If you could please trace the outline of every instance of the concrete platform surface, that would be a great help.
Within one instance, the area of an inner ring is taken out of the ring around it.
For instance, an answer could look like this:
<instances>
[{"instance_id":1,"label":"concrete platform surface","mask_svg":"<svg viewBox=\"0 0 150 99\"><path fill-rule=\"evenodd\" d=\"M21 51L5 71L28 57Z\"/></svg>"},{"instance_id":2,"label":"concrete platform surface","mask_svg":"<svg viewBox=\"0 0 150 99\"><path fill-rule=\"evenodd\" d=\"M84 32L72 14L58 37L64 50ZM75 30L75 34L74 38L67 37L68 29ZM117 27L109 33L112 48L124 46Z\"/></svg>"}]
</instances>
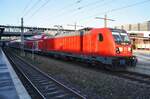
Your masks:
<instances>
[{"instance_id":1,"label":"concrete platform surface","mask_svg":"<svg viewBox=\"0 0 150 99\"><path fill-rule=\"evenodd\" d=\"M6 57L1 48L0 49L0 99L31 99L31 98L25 89L18 77L10 64Z\"/></svg>"}]
</instances>

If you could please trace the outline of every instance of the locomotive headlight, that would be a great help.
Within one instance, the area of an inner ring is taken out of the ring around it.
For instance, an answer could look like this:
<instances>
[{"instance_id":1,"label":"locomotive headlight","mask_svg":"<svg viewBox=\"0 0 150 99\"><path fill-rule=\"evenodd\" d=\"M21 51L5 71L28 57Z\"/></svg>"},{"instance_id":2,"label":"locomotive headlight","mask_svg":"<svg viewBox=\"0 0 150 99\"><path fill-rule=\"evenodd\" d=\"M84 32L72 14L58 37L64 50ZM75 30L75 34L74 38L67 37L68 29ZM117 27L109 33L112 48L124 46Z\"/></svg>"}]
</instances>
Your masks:
<instances>
[{"instance_id":1,"label":"locomotive headlight","mask_svg":"<svg viewBox=\"0 0 150 99\"><path fill-rule=\"evenodd\" d=\"M120 52L119 48L117 46L116 51L116 53L119 54Z\"/></svg>"},{"instance_id":2,"label":"locomotive headlight","mask_svg":"<svg viewBox=\"0 0 150 99\"><path fill-rule=\"evenodd\" d=\"M119 47L119 51L122 52L123 50L123 48L121 47Z\"/></svg>"},{"instance_id":3,"label":"locomotive headlight","mask_svg":"<svg viewBox=\"0 0 150 99\"><path fill-rule=\"evenodd\" d=\"M131 52L132 50L132 48L130 47L128 47L128 51Z\"/></svg>"}]
</instances>

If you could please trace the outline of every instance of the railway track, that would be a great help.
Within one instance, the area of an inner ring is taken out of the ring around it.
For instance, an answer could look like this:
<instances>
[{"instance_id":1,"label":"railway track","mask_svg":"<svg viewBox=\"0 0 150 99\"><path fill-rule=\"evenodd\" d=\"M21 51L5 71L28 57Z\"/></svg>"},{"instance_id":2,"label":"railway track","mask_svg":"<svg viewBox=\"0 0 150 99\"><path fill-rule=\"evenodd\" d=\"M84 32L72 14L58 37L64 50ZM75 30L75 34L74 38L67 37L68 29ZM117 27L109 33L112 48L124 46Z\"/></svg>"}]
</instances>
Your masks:
<instances>
[{"instance_id":1,"label":"railway track","mask_svg":"<svg viewBox=\"0 0 150 99\"><path fill-rule=\"evenodd\" d=\"M128 71L120 71L122 72L117 71L117 72L105 70L106 69L101 69L97 68L97 65L96 68L89 68L100 72L104 72L103 73L115 76L122 78L127 79L134 82L138 84L142 84L145 85L150 86L150 75L147 75L136 72ZM80 65L82 65L81 63Z\"/></svg>"},{"instance_id":2,"label":"railway track","mask_svg":"<svg viewBox=\"0 0 150 99\"><path fill-rule=\"evenodd\" d=\"M116 72L119 73L117 75L124 78L137 82L141 84L147 84L145 85L150 86L150 75L142 74L137 72L129 71L124 71L120 72Z\"/></svg>"},{"instance_id":3,"label":"railway track","mask_svg":"<svg viewBox=\"0 0 150 99\"><path fill-rule=\"evenodd\" d=\"M123 78L128 79L132 81L136 81L136 82L148 85L150 85L150 75L142 74L137 72L127 71L120 71L122 72L116 71L110 71L103 69L105 68L101 68L99 69L97 65L96 68L91 68L89 69L94 69L94 70L102 72L108 74L116 76ZM79 63L81 62L76 62L77 64L82 65L84 64ZM42 56L44 56L43 54Z\"/></svg>"},{"instance_id":4,"label":"railway track","mask_svg":"<svg viewBox=\"0 0 150 99\"><path fill-rule=\"evenodd\" d=\"M41 97L44 99L86 99L86 98L77 92L73 90L70 88L69 88L56 80L50 76L40 70L34 66L28 63L23 59L22 58L11 53L10 52L8 56L8 52L6 53L5 53L13 63L18 69L25 77L26 78L27 78L30 83L36 90L40 96Z\"/></svg>"}]
</instances>

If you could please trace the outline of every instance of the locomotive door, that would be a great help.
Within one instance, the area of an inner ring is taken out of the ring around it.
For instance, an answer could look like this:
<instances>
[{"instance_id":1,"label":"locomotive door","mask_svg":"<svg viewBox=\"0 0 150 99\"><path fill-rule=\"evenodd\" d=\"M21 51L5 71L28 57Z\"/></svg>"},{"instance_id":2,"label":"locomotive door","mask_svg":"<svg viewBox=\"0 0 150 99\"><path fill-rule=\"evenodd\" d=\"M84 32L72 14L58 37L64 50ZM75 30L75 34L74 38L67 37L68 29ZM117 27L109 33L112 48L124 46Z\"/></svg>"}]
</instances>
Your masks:
<instances>
[{"instance_id":1,"label":"locomotive door","mask_svg":"<svg viewBox=\"0 0 150 99\"><path fill-rule=\"evenodd\" d=\"M96 33L92 34L91 35L91 41L90 39L91 43L91 53L92 55L96 55L98 52L98 42L97 38L98 34Z\"/></svg>"},{"instance_id":2,"label":"locomotive door","mask_svg":"<svg viewBox=\"0 0 150 99\"><path fill-rule=\"evenodd\" d=\"M98 41L97 37L98 39L98 34L96 32L94 35L93 33L92 40L92 47L93 55L94 55L98 53Z\"/></svg>"}]
</instances>

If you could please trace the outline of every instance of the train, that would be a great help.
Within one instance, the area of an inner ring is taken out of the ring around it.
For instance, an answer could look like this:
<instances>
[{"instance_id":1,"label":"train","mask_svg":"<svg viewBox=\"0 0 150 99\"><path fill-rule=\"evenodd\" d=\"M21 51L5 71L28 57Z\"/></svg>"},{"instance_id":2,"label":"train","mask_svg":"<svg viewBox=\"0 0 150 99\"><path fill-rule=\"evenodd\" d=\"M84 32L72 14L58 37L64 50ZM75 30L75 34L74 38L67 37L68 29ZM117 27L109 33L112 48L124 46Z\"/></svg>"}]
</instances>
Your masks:
<instances>
[{"instance_id":1,"label":"train","mask_svg":"<svg viewBox=\"0 0 150 99\"><path fill-rule=\"evenodd\" d=\"M47 53L62 57L68 58L71 59L79 59L88 63L102 64L108 68L114 69L118 68L135 67L137 62L137 58L133 55L132 50L132 46L128 33L124 30L120 29L106 28L85 28L77 31L68 33L68 32L61 33L57 33L54 35L47 36L44 32L40 35L33 36L33 37L24 41L24 45L26 49L33 49L38 52L41 53Z\"/></svg>"}]
</instances>

